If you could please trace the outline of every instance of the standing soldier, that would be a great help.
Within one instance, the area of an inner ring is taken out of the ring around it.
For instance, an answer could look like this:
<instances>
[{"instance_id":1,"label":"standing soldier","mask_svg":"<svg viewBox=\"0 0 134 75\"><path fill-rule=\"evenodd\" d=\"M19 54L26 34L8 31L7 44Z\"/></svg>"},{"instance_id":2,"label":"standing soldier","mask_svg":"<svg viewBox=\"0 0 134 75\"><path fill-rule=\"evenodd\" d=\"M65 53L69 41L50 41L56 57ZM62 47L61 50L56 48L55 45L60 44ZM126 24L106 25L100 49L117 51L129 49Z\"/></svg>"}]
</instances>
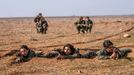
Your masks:
<instances>
[{"instance_id":1,"label":"standing soldier","mask_svg":"<svg viewBox=\"0 0 134 75\"><path fill-rule=\"evenodd\" d=\"M93 23L93 21L88 17L87 16L85 21L86 25L86 29L85 27L86 32L90 32L90 34L92 29Z\"/></svg>"},{"instance_id":2,"label":"standing soldier","mask_svg":"<svg viewBox=\"0 0 134 75\"><path fill-rule=\"evenodd\" d=\"M40 13L35 17L34 21L36 24L37 33L42 32L40 33L45 33L46 34L47 29L48 25L47 21L45 19L42 15L42 13Z\"/></svg>"},{"instance_id":3,"label":"standing soldier","mask_svg":"<svg viewBox=\"0 0 134 75\"><path fill-rule=\"evenodd\" d=\"M40 22L42 18L43 18L42 13L40 13L35 17L34 21L35 23Z\"/></svg>"},{"instance_id":4,"label":"standing soldier","mask_svg":"<svg viewBox=\"0 0 134 75\"><path fill-rule=\"evenodd\" d=\"M75 22L75 23L78 33L83 32L81 33L85 33L84 28L85 20L84 22L83 17L80 17L79 21L77 22Z\"/></svg>"}]
</instances>

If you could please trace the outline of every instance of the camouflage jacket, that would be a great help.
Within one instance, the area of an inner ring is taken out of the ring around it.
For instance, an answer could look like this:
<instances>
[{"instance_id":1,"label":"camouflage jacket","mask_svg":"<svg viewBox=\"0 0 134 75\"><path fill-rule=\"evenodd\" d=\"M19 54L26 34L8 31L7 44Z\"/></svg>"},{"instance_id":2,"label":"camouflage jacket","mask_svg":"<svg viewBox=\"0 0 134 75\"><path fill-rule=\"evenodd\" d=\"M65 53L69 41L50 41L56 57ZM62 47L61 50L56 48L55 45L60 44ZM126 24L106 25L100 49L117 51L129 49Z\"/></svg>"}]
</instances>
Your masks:
<instances>
[{"instance_id":1,"label":"camouflage jacket","mask_svg":"<svg viewBox=\"0 0 134 75\"><path fill-rule=\"evenodd\" d=\"M117 55L117 59L123 58L126 57L129 52L131 52L131 49L126 49L128 48L118 50L120 49L116 48L114 49ZM107 52L106 49L103 49L97 52L98 59L110 59L110 55L111 57L112 53Z\"/></svg>"},{"instance_id":2,"label":"camouflage jacket","mask_svg":"<svg viewBox=\"0 0 134 75\"><path fill-rule=\"evenodd\" d=\"M86 21L82 20L77 23L79 24L85 24L85 22Z\"/></svg>"},{"instance_id":3,"label":"camouflage jacket","mask_svg":"<svg viewBox=\"0 0 134 75\"><path fill-rule=\"evenodd\" d=\"M74 23L76 25L85 24L85 21L84 20L80 20Z\"/></svg>"},{"instance_id":4,"label":"camouflage jacket","mask_svg":"<svg viewBox=\"0 0 134 75\"><path fill-rule=\"evenodd\" d=\"M28 54L26 56L22 56L19 52L16 54L16 58L17 57L15 61L16 63L20 62L24 62L28 61L32 58L36 56L35 52L31 50L29 50Z\"/></svg>"},{"instance_id":5,"label":"camouflage jacket","mask_svg":"<svg viewBox=\"0 0 134 75\"><path fill-rule=\"evenodd\" d=\"M93 25L93 21L92 20L88 20L84 22L88 25L92 24L90 25Z\"/></svg>"},{"instance_id":6,"label":"camouflage jacket","mask_svg":"<svg viewBox=\"0 0 134 75\"><path fill-rule=\"evenodd\" d=\"M37 23L46 21L44 17L43 16L39 16L39 15L35 17L34 22Z\"/></svg>"}]
</instances>

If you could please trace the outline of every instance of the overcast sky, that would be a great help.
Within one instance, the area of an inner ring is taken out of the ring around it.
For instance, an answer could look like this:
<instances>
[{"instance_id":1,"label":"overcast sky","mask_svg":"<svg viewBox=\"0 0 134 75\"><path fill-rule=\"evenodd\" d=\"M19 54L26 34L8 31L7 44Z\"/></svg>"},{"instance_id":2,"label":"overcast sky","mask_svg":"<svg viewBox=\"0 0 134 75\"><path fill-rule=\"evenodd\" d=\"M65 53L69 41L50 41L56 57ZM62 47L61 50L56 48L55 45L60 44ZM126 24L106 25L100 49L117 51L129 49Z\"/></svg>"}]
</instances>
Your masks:
<instances>
[{"instance_id":1,"label":"overcast sky","mask_svg":"<svg viewBox=\"0 0 134 75\"><path fill-rule=\"evenodd\" d=\"M79 16L90 15L88 16L105 15L130 15L134 14L134 0L0 0L0 17L31 17L37 15L37 13L41 12L44 14L42 15L49 16Z\"/></svg>"}]
</instances>

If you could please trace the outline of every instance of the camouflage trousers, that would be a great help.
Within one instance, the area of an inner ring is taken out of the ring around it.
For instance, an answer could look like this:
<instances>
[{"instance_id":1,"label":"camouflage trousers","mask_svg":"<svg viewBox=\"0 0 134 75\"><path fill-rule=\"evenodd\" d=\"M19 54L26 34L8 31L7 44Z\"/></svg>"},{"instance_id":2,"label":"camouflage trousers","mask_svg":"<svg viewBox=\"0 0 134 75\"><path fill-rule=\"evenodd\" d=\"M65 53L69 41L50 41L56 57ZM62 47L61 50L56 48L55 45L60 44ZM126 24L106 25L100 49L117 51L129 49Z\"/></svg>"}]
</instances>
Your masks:
<instances>
[{"instance_id":1,"label":"camouflage trousers","mask_svg":"<svg viewBox=\"0 0 134 75\"><path fill-rule=\"evenodd\" d=\"M45 33L46 34L47 29L47 25L44 23L36 23L37 34L38 33L43 33L41 34Z\"/></svg>"},{"instance_id":2,"label":"camouflage trousers","mask_svg":"<svg viewBox=\"0 0 134 75\"><path fill-rule=\"evenodd\" d=\"M132 52L132 50L127 48L122 48L124 49L120 49L119 56L118 58L122 58L127 57L128 53Z\"/></svg>"},{"instance_id":3,"label":"camouflage trousers","mask_svg":"<svg viewBox=\"0 0 134 75\"><path fill-rule=\"evenodd\" d=\"M77 25L77 29L78 33L82 33L80 32L85 33L86 33L90 32L91 34L92 26L92 25L80 24L81 25Z\"/></svg>"},{"instance_id":4,"label":"camouflage trousers","mask_svg":"<svg viewBox=\"0 0 134 75\"><path fill-rule=\"evenodd\" d=\"M85 27L86 32L90 32L91 34L92 26L93 25L90 25Z\"/></svg>"}]
</instances>

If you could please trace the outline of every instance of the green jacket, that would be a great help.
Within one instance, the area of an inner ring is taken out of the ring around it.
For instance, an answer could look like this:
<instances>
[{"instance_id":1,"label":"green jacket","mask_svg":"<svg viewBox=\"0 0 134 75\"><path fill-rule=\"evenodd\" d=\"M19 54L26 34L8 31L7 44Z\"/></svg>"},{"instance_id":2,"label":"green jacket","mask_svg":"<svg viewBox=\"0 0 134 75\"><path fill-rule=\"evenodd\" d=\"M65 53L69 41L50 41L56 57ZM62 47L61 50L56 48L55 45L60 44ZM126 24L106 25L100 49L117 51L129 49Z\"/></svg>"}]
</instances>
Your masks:
<instances>
[{"instance_id":1,"label":"green jacket","mask_svg":"<svg viewBox=\"0 0 134 75\"><path fill-rule=\"evenodd\" d=\"M113 53L109 53L105 50L107 49L101 49L101 50L97 52L98 59L110 59L110 57L112 54ZM126 49L128 48L118 50L120 49L116 48L117 58L118 59L126 57L128 53L132 51L131 49Z\"/></svg>"},{"instance_id":2,"label":"green jacket","mask_svg":"<svg viewBox=\"0 0 134 75\"><path fill-rule=\"evenodd\" d=\"M84 22L88 25L92 24L90 25L94 25L93 24L92 20L88 20Z\"/></svg>"},{"instance_id":3,"label":"green jacket","mask_svg":"<svg viewBox=\"0 0 134 75\"><path fill-rule=\"evenodd\" d=\"M39 15L35 17L34 22L36 23L45 21L45 18L43 16L39 16Z\"/></svg>"},{"instance_id":4,"label":"green jacket","mask_svg":"<svg viewBox=\"0 0 134 75\"><path fill-rule=\"evenodd\" d=\"M80 20L74 23L76 25L84 24L87 23L83 20Z\"/></svg>"},{"instance_id":5,"label":"green jacket","mask_svg":"<svg viewBox=\"0 0 134 75\"><path fill-rule=\"evenodd\" d=\"M16 55L17 59L16 57L16 62L24 62L28 61L34 57L36 56L35 52L31 50L29 50L28 54L25 56L21 56L20 53L17 53Z\"/></svg>"},{"instance_id":6,"label":"green jacket","mask_svg":"<svg viewBox=\"0 0 134 75\"><path fill-rule=\"evenodd\" d=\"M85 21L83 20L81 20L77 23L80 24L85 24Z\"/></svg>"}]
</instances>

